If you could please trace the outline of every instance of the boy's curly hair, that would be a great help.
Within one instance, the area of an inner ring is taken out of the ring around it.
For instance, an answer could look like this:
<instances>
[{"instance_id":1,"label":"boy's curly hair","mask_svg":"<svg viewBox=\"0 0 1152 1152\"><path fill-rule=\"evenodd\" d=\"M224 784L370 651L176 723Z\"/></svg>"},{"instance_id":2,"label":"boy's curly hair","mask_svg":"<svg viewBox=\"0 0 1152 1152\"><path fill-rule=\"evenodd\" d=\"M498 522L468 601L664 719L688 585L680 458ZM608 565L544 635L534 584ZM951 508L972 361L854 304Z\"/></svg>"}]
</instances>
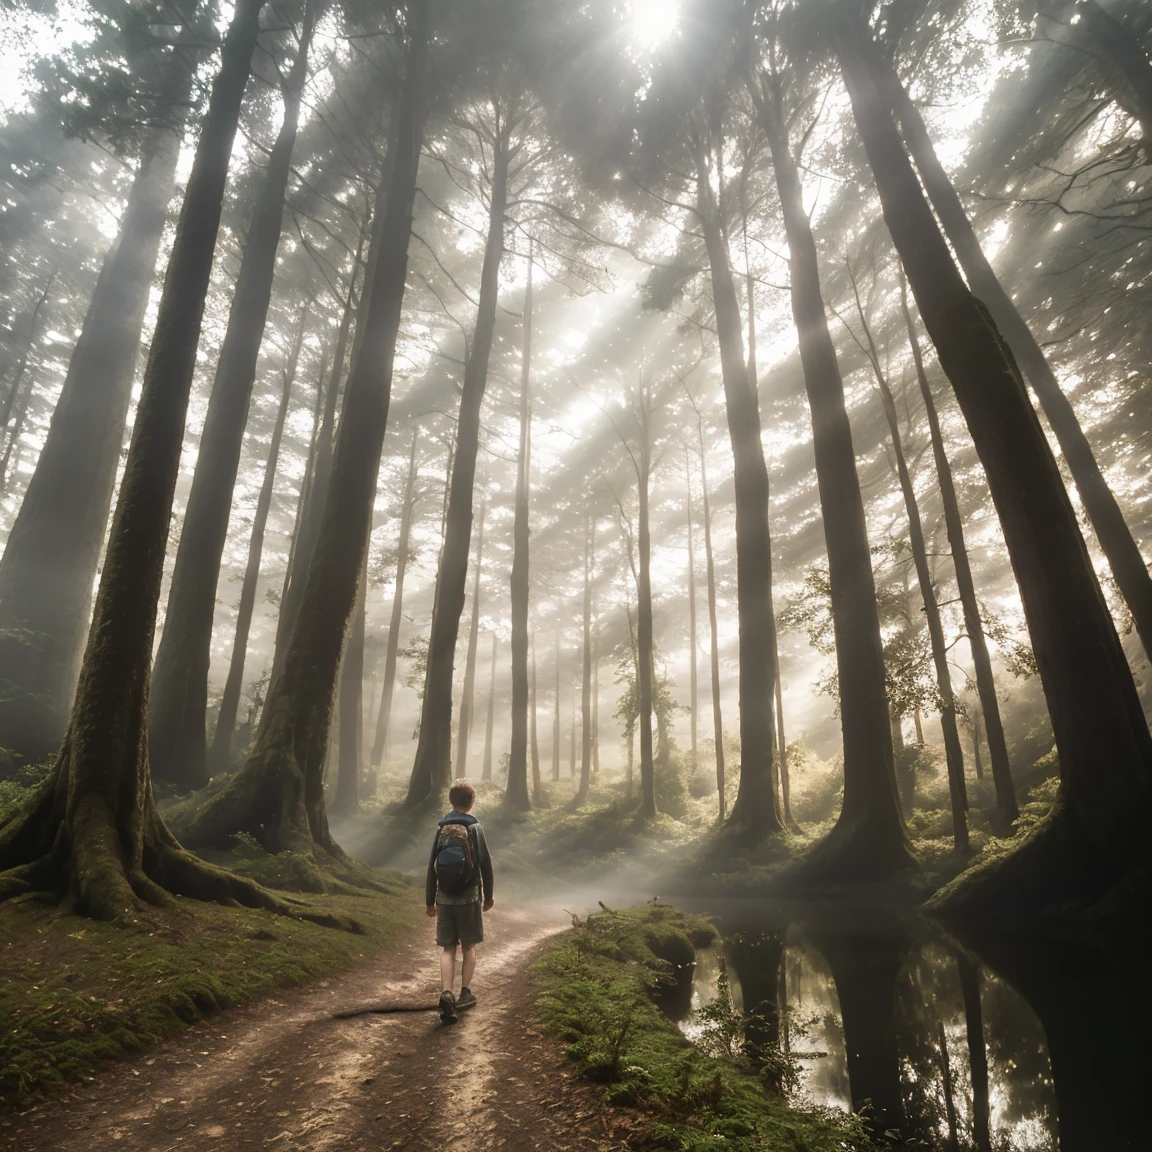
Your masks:
<instances>
[{"instance_id":1,"label":"boy's curly hair","mask_svg":"<svg viewBox=\"0 0 1152 1152\"><path fill-rule=\"evenodd\" d=\"M476 797L475 789L465 780L457 780L451 785L449 793L449 802L453 807L468 810L474 805Z\"/></svg>"}]
</instances>

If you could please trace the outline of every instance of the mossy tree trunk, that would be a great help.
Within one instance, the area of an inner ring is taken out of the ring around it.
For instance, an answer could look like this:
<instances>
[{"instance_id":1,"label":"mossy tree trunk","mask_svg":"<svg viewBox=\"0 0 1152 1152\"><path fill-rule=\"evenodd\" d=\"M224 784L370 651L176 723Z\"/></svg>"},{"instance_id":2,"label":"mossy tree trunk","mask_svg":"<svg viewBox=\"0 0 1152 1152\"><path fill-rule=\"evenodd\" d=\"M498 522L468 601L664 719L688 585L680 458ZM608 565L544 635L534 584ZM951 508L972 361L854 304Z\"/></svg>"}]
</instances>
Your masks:
<instances>
[{"instance_id":1,"label":"mossy tree trunk","mask_svg":"<svg viewBox=\"0 0 1152 1152\"><path fill-rule=\"evenodd\" d=\"M196 859L180 847L157 812L152 795L146 736L148 676L165 553L191 383L231 151L264 0L239 0L228 30L191 171L166 278L69 728L50 776L0 828L0 891L6 895L32 888L64 888L76 897L79 910L95 918L112 919L131 913L141 899L161 904L168 892L282 908L283 904L259 887Z\"/></svg>"},{"instance_id":2,"label":"mossy tree trunk","mask_svg":"<svg viewBox=\"0 0 1152 1152\"><path fill-rule=\"evenodd\" d=\"M822 298L816 245L803 199L799 170L784 117L783 79L766 71L752 88L760 122L768 140L789 248L791 299L812 423L814 454L827 553L838 676L844 764L844 797L837 825L808 861L812 870L828 877L880 878L910 865L911 859L897 797L879 618L867 528L842 380Z\"/></svg>"},{"instance_id":3,"label":"mossy tree trunk","mask_svg":"<svg viewBox=\"0 0 1152 1152\"><path fill-rule=\"evenodd\" d=\"M1004 834L1009 831L1019 814L992 666L966 544L963 522L951 468L940 427L939 418L907 298L906 283L901 274L901 299L919 387L925 407L949 543L957 579L958 591L974 666L978 694L984 719L997 804L997 830ZM975 750L977 776L981 776L978 721L974 718Z\"/></svg>"},{"instance_id":4,"label":"mossy tree trunk","mask_svg":"<svg viewBox=\"0 0 1152 1152\"><path fill-rule=\"evenodd\" d=\"M866 343L865 352L877 384L892 446L896 472L909 523L909 542L927 628L941 707L941 723L944 741L951 810L953 819L953 840L956 852L965 853L970 849L967 819L968 804L963 751L958 726L956 702L952 687L947 644L938 600L932 577L918 500L907 463L895 400L880 361L879 354L866 318L854 274L849 266L849 275Z\"/></svg>"},{"instance_id":5,"label":"mossy tree trunk","mask_svg":"<svg viewBox=\"0 0 1152 1152\"><path fill-rule=\"evenodd\" d=\"M193 844L221 844L241 830L256 836L269 851L293 850L311 855L323 869L363 879L330 835L324 797L323 771L328 745L334 696L346 628L354 608L375 495L376 480L387 421L395 351L405 290L411 222L424 124L428 22L424 0L411 0L407 7L407 43L404 78L388 192L378 210L385 213L361 339L349 372L325 509L281 669L270 687L251 756L231 783L201 806L190 806L178 814L180 833Z\"/></svg>"},{"instance_id":6,"label":"mossy tree trunk","mask_svg":"<svg viewBox=\"0 0 1152 1152\"><path fill-rule=\"evenodd\" d=\"M303 335L303 326L301 322L283 376L283 388L265 466L265 472L253 517L248 554L237 610L237 618L229 668L208 760L209 774L214 775L227 771L231 761L231 748L241 696L248 641L258 586L264 538L274 490L280 449ZM322 389L322 381L316 386Z\"/></svg>"},{"instance_id":7,"label":"mossy tree trunk","mask_svg":"<svg viewBox=\"0 0 1152 1152\"><path fill-rule=\"evenodd\" d=\"M486 513L486 503L482 502L477 525L477 539L471 613L459 723L457 751L456 775L461 778L467 777L468 744L473 724L477 654L481 600L481 584L483 560L484 529Z\"/></svg>"},{"instance_id":8,"label":"mossy tree trunk","mask_svg":"<svg viewBox=\"0 0 1152 1152\"><path fill-rule=\"evenodd\" d=\"M528 784L529 727L531 727L533 785L531 802L539 804L539 757L536 745L535 674L533 657L533 685L529 691L529 674L530 524L529 519L532 405L530 392L532 345L534 248L530 242L527 278L524 302L521 362L521 387L519 413L519 443L513 529L513 559L510 580L511 612L512 702L509 772L506 787L506 802L515 807L527 808L530 802Z\"/></svg>"},{"instance_id":9,"label":"mossy tree trunk","mask_svg":"<svg viewBox=\"0 0 1152 1152\"><path fill-rule=\"evenodd\" d=\"M383 765L386 756L391 709L395 682L400 633L403 620L403 595L411 542L411 532L418 495L416 491L418 435L414 432L409 457L409 463L402 504L396 576L386 649L382 692L370 760L373 767Z\"/></svg>"},{"instance_id":10,"label":"mossy tree trunk","mask_svg":"<svg viewBox=\"0 0 1152 1152\"><path fill-rule=\"evenodd\" d=\"M975 296L986 306L1033 388L1060 447L1086 511L1117 584L1129 608L1146 653L1152 658L1152 576L1076 415L1040 345L992 269L956 191L937 156L924 122L893 67L869 36L862 45L863 63L883 102L896 116L924 187Z\"/></svg>"},{"instance_id":11,"label":"mossy tree trunk","mask_svg":"<svg viewBox=\"0 0 1152 1152\"><path fill-rule=\"evenodd\" d=\"M150 131L141 147L141 160L127 200L118 237L105 257L37 463L10 531L0 565L0 742L32 763L56 752L66 729L90 619L92 592L113 498L146 309L175 178L183 128L183 115ZM173 55L173 105L185 109L199 53L183 48ZM8 457L21 429L12 429L2 472L6 478Z\"/></svg>"},{"instance_id":12,"label":"mossy tree trunk","mask_svg":"<svg viewBox=\"0 0 1152 1152\"><path fill-rule=\"evenodd\" d=\"M718 336L727 420L734 461L739 664L739 711L741 754L740 780L729 818L730 829L751 842L784 831L775 782L774 658L776 650L775 625L771 603L771 550L768 515L769 489L762 444L758 398L751 386L744 356L741 315L721 213L711 183L721 150L717 143L703 137L694 141L697 212L706 244Z\"/></svg>"},{"instance_id":13,"label":"mossy tree trunk","mask_svg":"<svg viewBox=\"0 0 1152 1152\"><path fill-rule=\"evenodd\" d=\"M477 317L464 374L442 556L437 577L432 628L417 748L406 802L410 807L420 804L450 775L452 687L455 650L465 597L481 407L485 391L496 318L500 266L505 249L505 222L513 118L502 114L490 142L492 161L489 191L489 218Z\"/></svg>"},{"instance_id":14,"label":"mossy tree trunk","mask_svg":"<svg viewBox=\"0 0 1152 1152\"><path fill-rule=\"evenodd\" d=\"M885 219L927 329L959 401L989 483L1017 581L1053 725L1060 766L1063 795L1052 818L1015 853L1002 858L974 879L964 879L937 896L937 907L950 907L954 914L1025 914L1054 900L1092 903L1143 860L1141 823L1149 800L1152 742L1123 649L1104 600L1059 471L1008 347L956 268L888 112L866 69L864 41L868 30L843 13L836 24L837 49L857 125L879 191Z\"/></svg>"},{"instance_id":15,"label":"mossy tree trunk","mask_svg":"<svg viewBox=\"0 0 1152 1152\"><path fill-rule=\"evenodd\" d=\"M284 198L288 182L317 0L311 0L305 6L296 57L282 87L284 116L255 200L199 446L194 475L183 520L161 637L153 668L149 710L149 752L155 777L191 790L203 787L208 781L206 718L213 621L221 559L225 545L250 401L271 296L282 225Z\"/></svg>"}]
</instances>

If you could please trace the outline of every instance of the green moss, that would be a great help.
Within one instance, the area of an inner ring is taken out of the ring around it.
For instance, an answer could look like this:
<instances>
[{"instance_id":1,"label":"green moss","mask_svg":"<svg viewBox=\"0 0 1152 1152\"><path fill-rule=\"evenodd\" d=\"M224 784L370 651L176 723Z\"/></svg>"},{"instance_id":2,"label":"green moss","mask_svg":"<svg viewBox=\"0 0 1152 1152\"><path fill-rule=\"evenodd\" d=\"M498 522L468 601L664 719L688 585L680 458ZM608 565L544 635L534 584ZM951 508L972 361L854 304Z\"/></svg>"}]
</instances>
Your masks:
<instances>
[{"instance_id":1,"label":"green moss","mask_svg":"<svg viewBox=\"0 0 1152 1152\"><path fill-rule=\"evenodd\" d=\"M790 1107L757 1076L694 1046L659 1009L660 992L676 979L675 963L716 937L709 922L657 903L635 909L601 914L574 923L573 929L559 937L532 971L539 988L538 1009L545 1028L565 1041L567 1054L588 1078L604 1085L605 1102L637 1109L643 1121L636 1145L688 1152L750 1152L771 1149L829 1152L872 1148L859 1120L826 1110Z\"/></svg>"},{"instance_id":2,"label":"green moss","mask_svg":"<svg viewBox=\"0 0 1152 1152\"><path fill-rule=\"evenodd\" d=\"M145 909L130 923L119 925L96 922L22 898L0 906L0 967L0 1017L10 1024L0 1041L0 1102L22 1108L64 1082L88 1075L103 1061L150 1047L213 1013L354 964L420 921L422 900L416 890L396 884L396 894L365 897L323 897L310 902L309 910L350 916L364 926L365 934L357 935L255 910L230 908L177 898L170 909Z\"/></svg>"}]
</instances>

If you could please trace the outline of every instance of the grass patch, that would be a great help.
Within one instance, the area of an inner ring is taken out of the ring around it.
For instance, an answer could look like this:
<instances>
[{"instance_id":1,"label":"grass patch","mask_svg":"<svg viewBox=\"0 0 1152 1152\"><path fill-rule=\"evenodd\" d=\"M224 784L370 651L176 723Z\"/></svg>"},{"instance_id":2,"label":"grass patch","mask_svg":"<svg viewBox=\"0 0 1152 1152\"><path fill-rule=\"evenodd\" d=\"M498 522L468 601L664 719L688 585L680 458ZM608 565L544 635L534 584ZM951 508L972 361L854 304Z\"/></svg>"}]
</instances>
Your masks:
<instances>
[{"instance_id":1,"label":"grass patch","mask_svg":"<svg viewBox=\"0 0 1152 1152\"><path fill-rule=\"evenodd\" d=\"M63 1083L90 1075L103 1061L150 1047L214 1012L355 964L419 923L423 897L414 889L398 884L395 894L358 897L319 897L310 902L313 909L351 916L363 926L364 934L353 934L256 910L236 909L174 897L173 908L143 910L133 922L120 926L81 919L61 907L49 908L25 898L0 905L0 1017L8 1023L0 1044L0 1104L23 1109Z\"/></svg>"},{"instance_id":2,"label":"grass patch","mask_svg":"<svg viewBox=\"0 0 1152 1152\"><path fill-rule=\"evenodd\" d=\"M567 1043L566 1053L587 1077L604 1085L604 1101L637 1110L642 1124L634 1143L685 1152L762 1152L766 1149L788 1149L797 1152L862 1151L873 1147L859 1119L823 1109L792 1107L762 1077L694 1045L658 1007L664 993L690 972L696 948L711 942L716 934L709 922L666 905L652 904L621 912L606 912L574 923L573 929L559 937L532 970L540 988L538 1008L544 1027Z\"/></svg>"}]
</instances>

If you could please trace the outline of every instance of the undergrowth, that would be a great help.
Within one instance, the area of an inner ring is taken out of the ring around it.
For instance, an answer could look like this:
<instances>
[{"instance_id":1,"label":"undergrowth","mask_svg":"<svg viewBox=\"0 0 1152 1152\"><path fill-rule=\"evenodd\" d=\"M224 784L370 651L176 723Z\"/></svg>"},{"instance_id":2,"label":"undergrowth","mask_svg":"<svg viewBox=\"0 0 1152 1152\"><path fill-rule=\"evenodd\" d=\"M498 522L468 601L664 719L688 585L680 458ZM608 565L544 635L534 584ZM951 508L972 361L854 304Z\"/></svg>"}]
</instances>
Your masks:
<instances>
[{"instance_id":1,"label":"undergrowth","mask_svg":"<svg viewBox=\"0 0 1152 1152\"><path fill-rule=\"evenodd\" d=\"M318 897L315 908L354 917L364 928L364 934L353 934L259 911L175 898L170 909L145 908L131 923L113 925L79 918L62 906L49 908L23 897L0 906L0 1016L7 1024L0 1041L0 1105L23 1109L67 1081L88 1077L105 1060L148 1048L221 1009L247 1003L275 989L289 987L356 963L419 920L423 901L413 888L398 886L396 895L363 897Z\"/></svg>"},{"instance_id":2,"label":"undergrowth","mask_svg":"<svg viewBox=\"0 0 1152 1152\"><path fill-rule=\"evenodd\" d=\"M707 921L657 903L621 912L608 911L574 922L532 969L540 989L538 1008L544 1026L566 1043L566 1052L585 1076L604 1085L604 1102L638 1110L644 1125L636 1146L667 1148L676 1152L749 1152L776 1149L798 1152L862 1152L873 1147L859 1119L823 1109L794 1107L770 1087L771 1082L740 1063L692 1043L660 1009L661 999L678 980L689 978L696 948L711 943L716 933Z\"/></svg>"}]
</instances>

